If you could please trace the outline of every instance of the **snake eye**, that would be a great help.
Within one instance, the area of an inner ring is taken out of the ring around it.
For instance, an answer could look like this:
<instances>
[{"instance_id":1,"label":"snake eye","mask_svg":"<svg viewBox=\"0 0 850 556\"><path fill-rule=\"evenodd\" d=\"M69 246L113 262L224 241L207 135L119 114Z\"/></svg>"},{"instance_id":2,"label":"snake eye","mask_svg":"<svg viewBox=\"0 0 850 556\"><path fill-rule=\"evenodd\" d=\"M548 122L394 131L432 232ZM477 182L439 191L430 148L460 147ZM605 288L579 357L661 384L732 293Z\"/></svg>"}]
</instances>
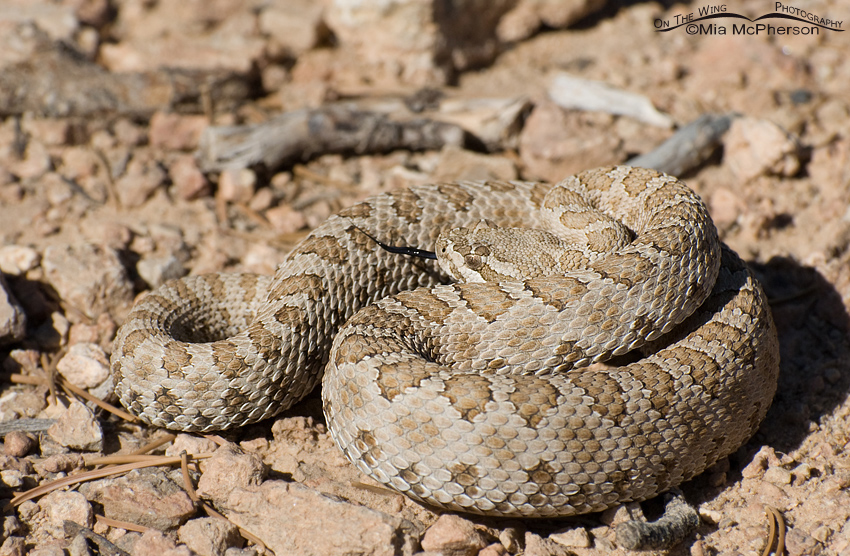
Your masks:
<instances>
[{"instance_id":1,"label":"snake eye","mask_svg":"<svg viewBox=\"0 0 850 556\"><path fill-rule=\"evenodd\" d=\"M464 258L464 262L468 268L476 271L483 267L483 261L481 256L473 254L467 254Z\"/></svg>"}]
</instances>

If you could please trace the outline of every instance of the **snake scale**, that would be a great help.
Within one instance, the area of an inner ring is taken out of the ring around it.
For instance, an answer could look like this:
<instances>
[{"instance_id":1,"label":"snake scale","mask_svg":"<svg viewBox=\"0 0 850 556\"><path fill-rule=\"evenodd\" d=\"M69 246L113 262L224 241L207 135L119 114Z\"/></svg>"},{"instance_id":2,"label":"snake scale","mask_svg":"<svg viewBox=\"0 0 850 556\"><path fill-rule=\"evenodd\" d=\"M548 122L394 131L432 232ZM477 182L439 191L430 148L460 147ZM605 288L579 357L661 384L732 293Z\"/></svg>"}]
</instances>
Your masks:
<instances>
[{"instance_id":1,"label":"snake scale","mask_svg":"<svg viewBox=\"0 0 850 556\"><path fill-rule=\"evenodd\" d=\"M171 429L199 431L236 427L272 416L302 398L321 381L326 423L337 445L365 474L413 498L443 508L488 515L538 517L580 514L654 496L698 474L748 440L763 419L775 393L779 363L777 335L764 293L744 263L720 242L703 201L678 179L646 169L611 167L581 173L558 184L495 181L417 186L374 197L334 215L297 245L272 278L246 274L194 276L167 283L139 302L118 332L111 361L117 392L124 406L150 423ZM434 249L438 262L380 249L372 237L397 245Z\"/></svg>"}]
</instances>

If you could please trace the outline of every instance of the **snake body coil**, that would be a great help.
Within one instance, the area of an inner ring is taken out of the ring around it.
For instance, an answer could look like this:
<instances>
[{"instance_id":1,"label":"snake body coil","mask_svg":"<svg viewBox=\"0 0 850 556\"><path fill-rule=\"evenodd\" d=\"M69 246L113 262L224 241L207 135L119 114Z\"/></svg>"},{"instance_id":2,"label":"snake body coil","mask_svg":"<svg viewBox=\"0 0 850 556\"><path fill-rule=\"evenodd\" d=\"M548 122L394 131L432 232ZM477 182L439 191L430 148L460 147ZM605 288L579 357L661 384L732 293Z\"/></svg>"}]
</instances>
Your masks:
<instances>
[{"instance_id":1,"label":"snake body coil","mask_svg":"<svg viewBox=\"0 0 850 556\"><path fill-rule=\"evenodd\" d=\"M143 299L120 328L111 361L121 403L152 424L178 430L209 430L233 427L267 418L302 398L323 378L324 413L335 442L364 473L416 499L445 508L491 515L562 516L601 510L619 503L649 498L696 475L737 448L756 431L774 396L778 370L777 337L765 296L745 264L720 242L703 202L679 180L648 170L620 167L586 171L557 185L523 182L460 183L416 187L372 198L333 216L297 246L271 279L250 275L209 275L170 282ZM369 236L421 248L436 246L440 264L378 249ZM608 366L586 366L614 357Z\"/></svg>"}]
</instances>

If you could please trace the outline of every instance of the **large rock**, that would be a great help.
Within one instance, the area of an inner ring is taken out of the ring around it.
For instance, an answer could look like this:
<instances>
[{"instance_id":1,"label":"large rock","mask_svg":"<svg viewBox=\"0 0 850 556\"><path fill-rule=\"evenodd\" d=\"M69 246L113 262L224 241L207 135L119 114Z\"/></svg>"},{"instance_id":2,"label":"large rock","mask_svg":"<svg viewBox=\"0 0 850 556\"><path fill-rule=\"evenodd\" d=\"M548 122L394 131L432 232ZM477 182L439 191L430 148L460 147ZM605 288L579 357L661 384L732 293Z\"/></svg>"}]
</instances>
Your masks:
<instances>
[{"instance_id":1,"label":"large rock","mask_svg":"<svg viewBox=\"0 0 850 556\"><path fill-rule=\"evenodd\" d=\"M332 0L326 11L326 21L344 48L352 52L356 61L368 68L367 72L375 74L378 81L399 81L420 86L442 84L450 81L456 71L488 63L497 56L499 44L496 35L496 27L502 15L516 4L516 0L458 0L451 2L432 0Z\"/></svg>"},{"instance_id":2,"label":"large rock","mask_svg":"<svg viewBox=\"0 0 850 556\"><path fill-rule=\"evenodd\" d=\"M108 247L89 244L54 246L46 248L42 263L47 279L66 304L91 319L95 319L105 312L122 318L133 302L133 287L121 262L116 251Z\"/></svg>"}]
</instances>

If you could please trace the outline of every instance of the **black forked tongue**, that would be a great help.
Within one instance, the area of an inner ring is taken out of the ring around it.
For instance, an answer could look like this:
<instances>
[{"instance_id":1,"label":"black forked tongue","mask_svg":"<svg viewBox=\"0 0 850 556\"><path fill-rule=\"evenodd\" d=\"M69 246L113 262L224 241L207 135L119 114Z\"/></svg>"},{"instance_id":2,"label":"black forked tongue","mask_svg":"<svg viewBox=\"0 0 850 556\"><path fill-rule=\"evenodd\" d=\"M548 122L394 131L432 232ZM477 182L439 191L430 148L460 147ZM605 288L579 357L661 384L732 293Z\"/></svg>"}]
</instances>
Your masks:
<instances>
[{"instance_id":1,"label":"black forked tongue","mask_svg":"<svg viewBox=\"0 0 850 556\"><path fill-rule=\"evenodd\" d=\"M427 259L437 260L436 252L410 247L394 246L383 243L370 234L356 226L354 226L355 228L378 244L381 248L391 253L412 256Z\"/></svg>"}]
</instances>

